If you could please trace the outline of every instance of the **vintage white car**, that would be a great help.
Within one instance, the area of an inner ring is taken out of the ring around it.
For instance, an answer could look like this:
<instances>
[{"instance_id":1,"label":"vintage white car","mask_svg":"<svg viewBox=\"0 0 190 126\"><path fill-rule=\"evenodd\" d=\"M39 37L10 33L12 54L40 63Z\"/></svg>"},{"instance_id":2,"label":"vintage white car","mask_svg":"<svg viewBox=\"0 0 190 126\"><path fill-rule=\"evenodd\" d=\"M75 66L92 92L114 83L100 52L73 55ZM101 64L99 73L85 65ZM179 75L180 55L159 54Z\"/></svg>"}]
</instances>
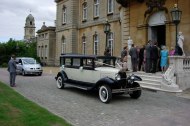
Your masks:
<instances>
[{"instance_id":1,"label":"vintage white car","mask_svg":"<svg viewBox=\"0 0 190 126\"><path fill-rule=\"evenodd\" d=\"M65 85L67 85L81 89L86 90L98 90L99 98L103 103L109 103L112 98L112 94L121 94L128 93L131 97L132 98L136 99L140 97L141 93L141 89L140 85L136 82L134 81L141 81L141 78L132 74L128 78L126 75L126 71L123 71L121 66L119 65L117 57L112 56L106 57L104 56L86 55L66 54L60 56L60 70L55 78L57 82L57 86L60 90L61 89L65 88Z\"/></svg>"}]
</instances>

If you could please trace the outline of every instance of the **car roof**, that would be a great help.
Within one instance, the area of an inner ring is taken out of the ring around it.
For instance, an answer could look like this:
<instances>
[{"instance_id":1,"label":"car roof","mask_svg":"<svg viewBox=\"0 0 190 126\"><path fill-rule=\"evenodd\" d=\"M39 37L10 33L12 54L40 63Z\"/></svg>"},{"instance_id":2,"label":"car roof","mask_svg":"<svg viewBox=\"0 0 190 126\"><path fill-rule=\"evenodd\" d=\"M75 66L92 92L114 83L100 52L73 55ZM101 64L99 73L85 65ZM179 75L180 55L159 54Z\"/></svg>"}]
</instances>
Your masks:
<instances>
[{"instance_id":1,"label":"car roof","mask_svg":"<svg viewBox=\"0 0 190 126\"><path fill-rule=\"evenodd\" d=\"M29 57L18 57L15 59L33 59L35 58Z\"/></svg>"},{"instance_id":2,"label":"car roof","mask_svg":"<svg viewBox=\"0 0 190 126\"><path fill-rule=\"evenodd\" d=\"M67 58L65 57L70 58L70 57L77 58L118 58L114 56L103 56L91 55L77 54L70 53L68 54L61 54L60 58L61 57L63 57Z\"/></svg>"}]
</instances>

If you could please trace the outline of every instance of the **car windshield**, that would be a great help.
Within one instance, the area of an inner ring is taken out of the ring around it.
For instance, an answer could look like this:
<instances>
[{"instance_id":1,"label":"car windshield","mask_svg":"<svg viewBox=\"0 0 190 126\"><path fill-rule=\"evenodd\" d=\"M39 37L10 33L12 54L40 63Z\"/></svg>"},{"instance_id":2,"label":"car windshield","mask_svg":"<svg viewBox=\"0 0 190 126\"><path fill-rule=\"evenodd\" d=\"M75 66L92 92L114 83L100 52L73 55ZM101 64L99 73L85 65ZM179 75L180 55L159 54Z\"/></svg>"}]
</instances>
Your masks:
<instances>
[{"instance_id":1,"label":"car windshield","mask_svg":"<svg viewBox=\"0 0 190 126\"><path fill-rule=\"evenodd\" d=\"M29 58L27 59L23 59L23 63L26 64L36 64L36 60L32 59L33 58Z\"/></svg>"}]
</instances>

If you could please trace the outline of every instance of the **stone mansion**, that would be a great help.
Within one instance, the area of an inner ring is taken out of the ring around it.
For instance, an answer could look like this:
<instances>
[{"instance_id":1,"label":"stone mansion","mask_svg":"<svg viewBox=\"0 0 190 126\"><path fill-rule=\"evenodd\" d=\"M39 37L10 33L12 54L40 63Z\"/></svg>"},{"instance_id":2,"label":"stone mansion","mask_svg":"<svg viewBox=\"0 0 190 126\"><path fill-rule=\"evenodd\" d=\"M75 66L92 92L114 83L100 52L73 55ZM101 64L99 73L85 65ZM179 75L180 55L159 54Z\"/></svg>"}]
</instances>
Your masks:
<instances>
[{"instance_id":1,"label":"stone mansion","mask_svg":"<svg viewBox=\"0 0 190 126\"><path fill-rule=\"evenodd\" d=\"M185 37L184 48L186 54L189 55L190 53L190 47L188 43L190 40L190 0L55 0L56 4L56 17L55 26L46 26L44 22L42 26L37 32L37 53L41 60L48 65L59 66L59 58L60 54L65 53L74 53L96 55L103 55L106 46L110 48L111 52L111 55L120 56L120 53L123 47L127 45L128 38L130 37L135 45L140 47L146 44L148 40L157 41L159 46L166 45L168 49L175 47L176 41L176 28L172 21L170 11L174 6L175 3L182 12L181 20L178 26L178 31L181 31ZM104 29L106 21L110 26L109 34L105 34ZM32 33L32 29L28 31Z\"/></svg>"}]
</instances>

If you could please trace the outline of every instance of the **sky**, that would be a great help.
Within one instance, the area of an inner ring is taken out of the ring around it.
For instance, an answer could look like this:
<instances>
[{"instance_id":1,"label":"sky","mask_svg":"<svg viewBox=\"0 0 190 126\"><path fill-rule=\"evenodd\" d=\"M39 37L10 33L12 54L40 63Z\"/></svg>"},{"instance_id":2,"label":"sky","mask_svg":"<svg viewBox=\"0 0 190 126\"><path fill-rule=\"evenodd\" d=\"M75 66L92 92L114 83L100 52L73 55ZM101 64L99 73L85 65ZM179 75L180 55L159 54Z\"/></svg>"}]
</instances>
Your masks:
<instances>
[{"instance_id":1,"label":"sky","mask_svg":"<svg viewBox=\"0 0 190 126\"><path fill-rule=\"evenodd\" d=\"M24 36L24 29L26 17L31 13L33 16L35 20L36 31L40 29L43 24L44 21L47 27L48 26L54 26L54 24L56 17L56 3L53 1L55 0L0 0L0 42L6 42L11 38L15 39L16 40L23 40Z\"/></svg>"}]
</instances>

